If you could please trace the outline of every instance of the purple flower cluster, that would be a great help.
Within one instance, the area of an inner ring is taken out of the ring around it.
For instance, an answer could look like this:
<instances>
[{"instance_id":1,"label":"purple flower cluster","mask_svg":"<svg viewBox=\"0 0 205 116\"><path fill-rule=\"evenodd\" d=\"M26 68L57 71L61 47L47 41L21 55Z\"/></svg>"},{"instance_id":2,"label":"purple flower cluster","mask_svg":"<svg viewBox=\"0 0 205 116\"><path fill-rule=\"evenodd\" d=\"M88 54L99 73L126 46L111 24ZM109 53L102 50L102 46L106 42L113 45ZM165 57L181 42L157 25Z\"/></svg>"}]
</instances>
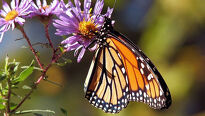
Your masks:
<instances>
[{"instance_id":1,"label":"purple flower cluster","mask_svg":"<svg viewBox=\"0 0 205 116\"><path fill-rule=\"evenodd\" d=\"M60 13L61 12L60 5L59 1L57 0L53 0L50 5L48 5L46 0L43 0L42 4L40 0L36 0L36 5L33 1L32 4L32 8L31 6L33 13L30 15L34 16L38 15L43 16L41 15L46 16L55 15Z\"/></svg>"},{"instance_id":2,"label":"purple flower cluster","mask_svg":"<svg viewBox=\"0 0 205 116\"><path fill-rule=\"evenodd\" d=\"M2 1L3 6L2 4L2 6L3 10L0 10L0 16L1 14L0 21L0 41L1 43L4 33L4 32L8 31L11 27L13 31L14 27L15 29L15 23L17 23L21 25L23 25L25 21L24 17L23 19L22 17L29 14L30 12L30 10L29 10L31 6L31 0L21 0L21 3L19 3L19 0L12 0L10 4L10 6L3 0Z\"/></svg>"},{"instance_id":3,"label":"purple flower cluster","mask_svg":"<svg viewBox=\"0 0 205 116\"><path fill-rule=\"evenodd\" d=\"M67 6L69 6L66 10L66 11L62 13L57 17L60 19L56 19L54 22L54 26L58 29L55 30L57 31L56 34L59 35L70 35L68 38L63 41L62 40L62 44L65 44L65 47L67 51L75 50L74 54L75 56L77 55L79 50L81 49L77 59L77 62L80 62L87 48L93 40L94 36L90 31L94 31L92 32L98 31L101 27L104 21L104 18L105 16L110 17L112 13L113 9L110 9L108 6L107 13L103 15L101 15L101 13L103 8L104 2L103 0L97 0L94 8L92 12L91 4L91 0L84 0L84 2L83 11L81 8L81 4L79 0L74 0L75 4L76 5L73 4L69 1ZM96 44L93 49L91 50L94 50L96 48Z\"/></svg>"},{"instance_id":4,"label":"purple flower cluster","mask_svg":"<svg viewBox=\"0 0 205 116\"><path fill-rule=\"evenodd\" d=\"M58 18L53 20L53 24L56 28L56 34L62 36L68 36L65 40L61 41L67 51L75 50L74 55L78 55L78 56L77 61L80 62L85 52L87 47L88 47L95 37L94 31L95 32L99 31L104 21L104 17L111 17L111 16L113 9L112 9L108 7L107 11L105 14L101 14L102 10L103 10L104 2L103 0L97 0L95 4L94 8L91 8L91 0L84 0L83 7L83 9L81 9L81 4L80 0L74 0L74 4L69 0L68 1L68 3L66 3L62 0L61 1L57 0L53 0L49 6L46 1L47 0L35 0L35 2L32 0L12 0L10 4L10 6L3 0L2 1L2 10L0 10L0 43L2 40L3 36L5 32L12 28L12 31L16 26L16 24L18 24L22 27L24 23L27 18L31 18L35 16L47 17L52 18L50 17L54 15ZM96 44L94 47L89 50L95 50L97 46ZM79 54L78 53L79 49L80 50Z\"/></svg>"}]
</instances>

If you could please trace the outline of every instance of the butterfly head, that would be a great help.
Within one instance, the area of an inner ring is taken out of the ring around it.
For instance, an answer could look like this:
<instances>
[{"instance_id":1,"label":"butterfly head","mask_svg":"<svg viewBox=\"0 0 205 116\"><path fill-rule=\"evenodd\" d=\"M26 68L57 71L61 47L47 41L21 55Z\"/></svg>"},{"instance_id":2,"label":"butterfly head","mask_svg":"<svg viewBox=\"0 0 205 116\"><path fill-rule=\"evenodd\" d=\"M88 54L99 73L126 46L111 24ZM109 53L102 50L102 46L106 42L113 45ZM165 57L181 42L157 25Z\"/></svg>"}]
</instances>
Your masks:
<instances>
[{"instance_id":1,"label":"butterfly head","mask_svg":"<svg viewBox=\"0 0 205 116\"><path fill-rule=\"evenodd\" d=\"M101 33L104 32L108 32L112 30L113 29L112 24L112 20L110 18L106 17L104 17L104 23L100 31Z\"/></svg>"}]
</instances>

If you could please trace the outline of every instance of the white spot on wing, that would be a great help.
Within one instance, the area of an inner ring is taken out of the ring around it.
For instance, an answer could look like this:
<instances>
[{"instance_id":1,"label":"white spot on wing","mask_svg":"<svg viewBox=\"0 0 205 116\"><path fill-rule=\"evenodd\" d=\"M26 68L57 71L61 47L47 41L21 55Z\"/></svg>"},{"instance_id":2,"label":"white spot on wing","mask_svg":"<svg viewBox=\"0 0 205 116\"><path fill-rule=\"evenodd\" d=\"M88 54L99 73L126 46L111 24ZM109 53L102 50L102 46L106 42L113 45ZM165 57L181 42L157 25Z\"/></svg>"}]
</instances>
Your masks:
<instances>
[{"instance_id":1,"label":"white spot on wing","mask_svg":"<svg viewBox=\"0 0 205 116\"><path fill-rule=\"evenodd\" d=\"M118 54L118 55L121 60L121 57L119 53Z\"/></svg>"},{"instance_id":2,"label":"white spot on wing","mask_svg":"<svg viewBox=\"0 0 205 116\"><path fill-rule=\"evenodd\" d=\"M142 68L140 70L141 74L144 74L144 72Z\"/></svg>"},{"instance_id":3,"label":"white spot on wing","mask_svg":"<svg viewBox=\"0 0 205 116\"><path fill-rule=\"evenodd\" d=\"M142 62L145 60L141 57L139 57Z\"/></svg>"},{"instance_id":4,"label":"white spot on wing","mask_svg":"<svg viewBox=\"0 0 205 116\"><path fill-rule=\"evenodd\" d=\"M149 74L147 78L149 79L147 80L151 80L152 76L152 74Z\"/></svg>"},{"instance_id":5,"label":"white spot on wing","mask_svg":"<svg viewBox=\"0 0 205 116\"><path fill-rule=\"evenodd\" d=\"M121 69L124 74L125 72L125 68L124 67Z\"/></svg>"},{"instance_id":6,"label":"white spot on wing","mask_svg":"<svg viewBox=\"0 0 205 116\"><path fill-rule=\"evenodd\" d=\"M138 98L139 94L139 93L137 92L136 94Z\"/></svg>"},{"instance_id":7,"label":"white spot on wing","mask_svg":"<svg viewBox=\"0 0 205 116\"><path fill-rule=\"evenodd\" d=\"M126 89L126 92L128 92L128 86Z\"/></svg>"},{"instance_id":8,"label":"white spot on wing","mask_svg":"<svg viewBox=\"0 0 205 116\"><path fill-rule=\"evenodd\" d=\"M141 63L141 67L144 68L145 67L143 63Z\"/></svg>"},{"instance_id":9,"label":"white spot on wing","mask_svg":"<svg viewBox=\"0 0 205 116\"><path fill-rule=\"evenodd\" d=\"M142 91L140 90L139 89L139 94L142 95Z\"/></svg>"},{"instance_id":10,"label":"white spot on wing","mask_svg":"<svg viewBox=\"0 0 205 116\"><path fill-rule=\"evenodd\" d=\"M125 78L126 78L126 83L128 83L128 79L127 74Z\"/></svg>"},{"instance_id":11,"label":"white spot on wing","mask_svg":"<svg viewBox=\"0 0 205 116\"><path fill-rule=\"evenodd\" d=\"M163 94L162 90L160 90L160 96L164 95Z\"/></svg>"},{"instance_id":12,"label":"white spot on wing","mask_svg":"<svg viewBox=\"0 0 205 116\"><path fill-rule=\"evenodd\" d=\"M143 100L143 97L140 97L140 100Z\"/></svg>"},{"instance_id":13,"label":"white spot on wing","mask_svg":"<svg viewBox=\"0 0 205 116\"><path fill-rule=\"evenodd\" d=\"M145 86L148 91L149 89L149 84L145 84L147 85Z\"/></svg>"},{"instance_id":14,"label":"white spot on wing","mask_svg":"<svg viewBox=\"0 0 205 116\"><path fill-rule=\"evenodd\" d=\"M146 93L144 91L144 97L146 97Z\"/></svg>"},{"instance_id":15,"label":"white spot on wing","mask_svg":"<svg viewBox=\"0 0 205 116\"><path fill-rule=\"evenodd\" d=\"M157 102L155 98L154 101L155 104Z\"/></svg>"}]
</instances>

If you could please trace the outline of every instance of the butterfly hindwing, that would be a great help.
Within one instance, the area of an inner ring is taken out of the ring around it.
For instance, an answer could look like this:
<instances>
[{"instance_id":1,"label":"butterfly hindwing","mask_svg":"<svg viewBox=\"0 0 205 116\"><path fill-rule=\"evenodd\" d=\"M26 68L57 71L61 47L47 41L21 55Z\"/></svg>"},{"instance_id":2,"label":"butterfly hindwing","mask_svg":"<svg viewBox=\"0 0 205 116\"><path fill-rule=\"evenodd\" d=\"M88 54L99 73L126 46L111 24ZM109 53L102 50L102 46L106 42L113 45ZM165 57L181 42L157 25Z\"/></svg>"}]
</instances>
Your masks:
<instances>
[{"instance_id":1,"label":"butterfly hindwing","mask_svg":"<svg viewBox=\"0 0 205 116\"><path fill-rule=\"evenodd\" d=\"M91 64L85 83L86 98L90 101L90 103L96 107L100 108L106 112L115 113L119 112L120 111L127 106L128 102L129 95L128 90L128 82L126 78L126 73L121 70L123 66L124 68L122 61L115 50L111 47L107 46L108 47L103 47L98 49L94 58Z\"/></svg>"}]
</instances>

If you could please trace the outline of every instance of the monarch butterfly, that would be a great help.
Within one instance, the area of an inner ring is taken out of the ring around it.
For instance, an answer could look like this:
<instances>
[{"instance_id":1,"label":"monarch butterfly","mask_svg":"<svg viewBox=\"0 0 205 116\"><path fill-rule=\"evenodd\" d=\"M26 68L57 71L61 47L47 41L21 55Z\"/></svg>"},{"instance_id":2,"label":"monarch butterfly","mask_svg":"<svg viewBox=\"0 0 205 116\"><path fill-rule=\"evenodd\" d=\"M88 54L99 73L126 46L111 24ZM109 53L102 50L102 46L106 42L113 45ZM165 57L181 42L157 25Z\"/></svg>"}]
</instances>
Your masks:
<instances>
[{"instance_id":1,"label":"monarch butterfly","mask_svg":"<svg viewBox=\"0 0 205 116\"><path fill-rule=\"evenodd\" d=\"M113 29L110 18L105 18L105 22L101 29L97 35L96 40L98 47L97 49L86 78L84 86L85 96L89 101L94 106L101 109L105 112L113 113L117 113L119 112L128 105L129 101L143 102L147 104L152 108L157 109L161 109L168 108L171 104L171 96L168 88L166 84L161 75L153 64L147 56L133 43L123 35Z\"/></svg>"}]
</instances>

